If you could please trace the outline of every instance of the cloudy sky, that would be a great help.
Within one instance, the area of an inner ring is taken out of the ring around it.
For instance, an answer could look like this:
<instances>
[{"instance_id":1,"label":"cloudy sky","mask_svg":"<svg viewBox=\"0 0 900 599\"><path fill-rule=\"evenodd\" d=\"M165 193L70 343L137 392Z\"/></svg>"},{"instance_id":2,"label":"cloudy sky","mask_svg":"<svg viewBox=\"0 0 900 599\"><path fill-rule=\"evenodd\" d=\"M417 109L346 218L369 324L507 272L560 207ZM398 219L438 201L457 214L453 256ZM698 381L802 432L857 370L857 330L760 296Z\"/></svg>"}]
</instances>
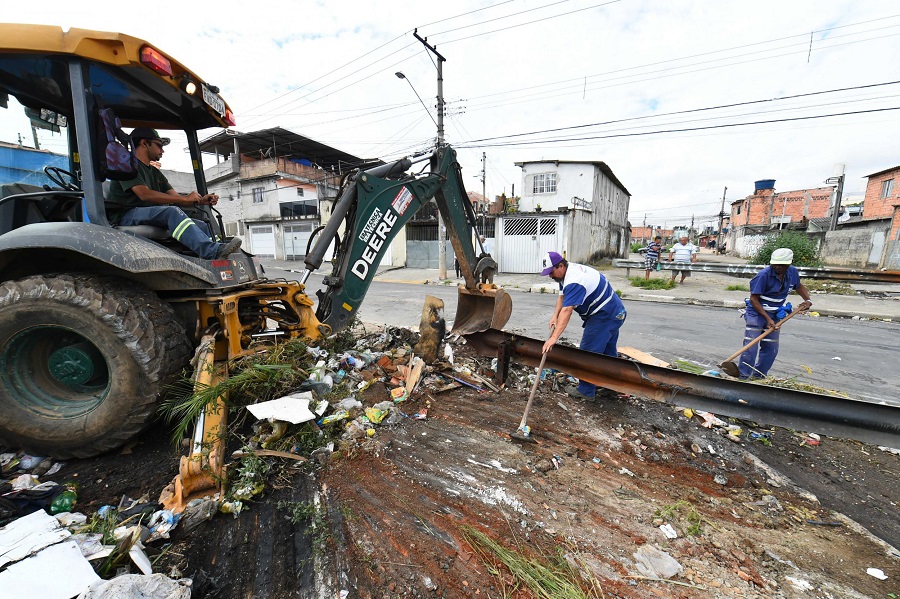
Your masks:
<instances>
[{"instance_id":1,"label":"cloudy sky","mask_svg":"<svg viewBox=\"0 0 900 599\"><path fill-rule=\"evenodd\" d=\"M847 177L846 194L864 190L864 176L900 163L900 4L887 0L746 0L465 0L449 3L384 0L380 3L287 1L190 3L162 1L152 3L60 2L4 4L3 20L118 31L146 39L219 87L235 113L240 132L279 125L362 157L394 158L430 147L435 137L436 68L432 56L413 36L414 28L445 57L446 140L458 148L468 189L481 192L482 153L486 154L487 196L521 190L521 172L514 162L543 159L604 160L632 194L630 221L657 225L712 222L727 186L727 203L751 194L754 180L772 178L780 191L821 186L844 163ZM0 114L0 140L31 139ZM173 146L164 159L166 167L187 169L186 154ZM52 148L56 138L42 132L42 144Z\"/></svg>"}]
</instances>

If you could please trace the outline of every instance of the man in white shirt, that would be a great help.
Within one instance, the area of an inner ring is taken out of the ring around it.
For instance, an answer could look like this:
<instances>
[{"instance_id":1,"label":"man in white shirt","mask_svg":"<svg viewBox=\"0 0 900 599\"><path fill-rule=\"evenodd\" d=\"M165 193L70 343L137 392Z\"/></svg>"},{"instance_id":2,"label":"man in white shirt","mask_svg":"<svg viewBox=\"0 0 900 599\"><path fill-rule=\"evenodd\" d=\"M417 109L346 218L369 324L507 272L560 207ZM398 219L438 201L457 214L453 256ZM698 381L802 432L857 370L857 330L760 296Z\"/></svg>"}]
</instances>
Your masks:
<instances>
[{"instance_id":1,"label":"man in white shirt","mask_svg":"<svg viewBox=\"0 0 900 599\"><path fill-rule=\"evenodd\" d=\"M677 243L671 248L668 260L673 262L673 255L675 262L690 263L696 262L698 248L689 242L688 236L682 236ZM680 283L684 283L686 277L691 275L690 269L672 269L672 281L674 281L678 273L681 273Z\"/></svg>"}]
</instances>

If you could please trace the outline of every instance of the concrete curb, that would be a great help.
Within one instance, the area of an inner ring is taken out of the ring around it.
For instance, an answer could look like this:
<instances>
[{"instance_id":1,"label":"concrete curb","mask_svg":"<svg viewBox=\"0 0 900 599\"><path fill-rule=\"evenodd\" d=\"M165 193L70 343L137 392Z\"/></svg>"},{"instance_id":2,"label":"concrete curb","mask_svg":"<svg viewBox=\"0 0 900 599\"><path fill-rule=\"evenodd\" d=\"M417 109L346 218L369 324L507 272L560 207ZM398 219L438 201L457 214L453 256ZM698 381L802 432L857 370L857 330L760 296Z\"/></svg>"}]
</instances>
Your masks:
<instances>
[{"instance_id":1,"label":"concrete curb","mask_svg":"<svg viewBox=\"0 0 900 599\"><path fill-rule=\"evenodd\" d=\"M739 309L744 307L744 302L729 300L702 299L648 294L624 294L620 297L627 300L663 303L668 303L725 308ZM827 316L845 318L852 318L856 317L889 322L893 322L893 318L889 315L870 312L850 311L831 309L814 309L820 316Z\"/></svg>"},{"instance_id":2,"label":"concrete curb","mask_svg":"<svg viewBox=\"0 0 900 599\"><path fill-rule=\"evenodd\" d=\"M657 294L622 292L620 297L632 301L639 301L688 305L735 309L744 308L744 302L736 300L705 299ZM823 316L853 319L854 318L892 322L899 321L890 314L867 311L856 311L822 308L813 310ZM383 277L389 272L395 270L401 270L405 267L393 267L376 276L374 280L381 282L405 284L432 285L455 287L459 283L444 284L436 279L420 279L414 280ZM551 284L537 284L527 288L515 286L504 286L503 289L508 292L541 293L541 289L545 289L544 293L553 294L557 292L556 286Z\"/></svg>"}]
</instances>

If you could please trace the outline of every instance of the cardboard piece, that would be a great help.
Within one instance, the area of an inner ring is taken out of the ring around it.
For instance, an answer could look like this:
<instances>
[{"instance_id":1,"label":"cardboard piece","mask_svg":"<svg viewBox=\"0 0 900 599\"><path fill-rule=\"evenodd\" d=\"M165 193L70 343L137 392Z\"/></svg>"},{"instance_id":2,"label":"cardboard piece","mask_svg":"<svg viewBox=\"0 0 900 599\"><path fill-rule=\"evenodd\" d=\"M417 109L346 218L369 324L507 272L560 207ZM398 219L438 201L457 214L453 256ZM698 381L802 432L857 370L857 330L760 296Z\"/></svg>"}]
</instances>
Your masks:
<instances>
[{"instance_id":1,"label":"cardboard piece","mask_svg":"<svg viewBox=\"0 0 900 599\"><path fill-rule=\"evenodd\" d=\"M247 406L248 411L259 420L265 420L272 419L297 424L315 419L315 415L309 408L309 403L313 398L311 392L301 392L273 400Z\"/></svg>"},{"instance_id":2,"label":"cardboard piece","mask_svg":"<svg viewBox=\"0 0 900 599\"><path fill-rule=\"evenodd\" d=\"M46 548L34 555L10 566L0 574L0 588L4 597L39 597L43 599L69 599L80 594L95 582L101 580L97 575L74 541L66 541Z\"/></svg>"},{"instance_id":3,"label":"cardboard piece","mask_svg":"<svg viewBox=\"0 0 900 599\"><path fill-rule=\"evenodd\" d=\"M9 563L21 560L49 546L65 540L72 535L69 531L61 527L57 519L40 510L11 522L0 530L0 568Z\"/></svg>"}]
</instances>

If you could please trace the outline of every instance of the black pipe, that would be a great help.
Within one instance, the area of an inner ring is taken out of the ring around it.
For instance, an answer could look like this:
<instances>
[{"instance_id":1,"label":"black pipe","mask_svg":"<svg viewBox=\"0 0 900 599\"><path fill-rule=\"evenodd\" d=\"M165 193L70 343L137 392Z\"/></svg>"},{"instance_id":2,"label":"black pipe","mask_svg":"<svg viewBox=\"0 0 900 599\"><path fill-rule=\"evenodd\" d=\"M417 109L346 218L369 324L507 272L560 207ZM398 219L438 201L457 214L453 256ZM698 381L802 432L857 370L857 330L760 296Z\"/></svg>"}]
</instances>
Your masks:
<instances>
[{"instance_id":1,"label":"black pipe","mask_svg":"<svg viewBox=\"0 0 900 599\"><path fill-rule=\"evenodd\" d=\"M892 447L900 447L900 407L893 406L696 374L593 353L557 344L549 353L545 365L602 387L678 406L688 407L752 421ZM543 341L491 329L466 335L467 341L483 356L496 356L503 342L514 352L513 357L526 365L535 366L540 362Z\"/></svg>"}]
</instances>

